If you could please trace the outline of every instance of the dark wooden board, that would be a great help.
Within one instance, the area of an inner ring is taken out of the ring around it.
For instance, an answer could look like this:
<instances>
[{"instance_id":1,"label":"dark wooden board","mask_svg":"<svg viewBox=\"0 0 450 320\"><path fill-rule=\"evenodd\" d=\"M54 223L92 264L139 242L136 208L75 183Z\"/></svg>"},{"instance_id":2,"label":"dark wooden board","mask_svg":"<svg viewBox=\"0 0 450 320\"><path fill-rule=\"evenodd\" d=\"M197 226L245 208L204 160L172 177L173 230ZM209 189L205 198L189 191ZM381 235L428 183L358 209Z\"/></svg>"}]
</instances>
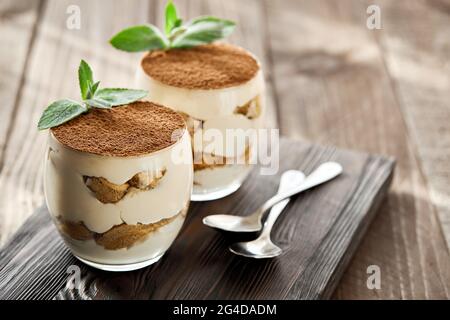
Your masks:
<instances>
[{"instance_id":1,"label":"dark wooden board","mask_svg":"<svg viewBox=\"0 0 450 320\"><path fill-rule=\"evenodd\" d=\"M261 176L256 168L239 191L226 198L210 202L192 204L185 224L175 243L158 263L145 269L123 273L103 272L86 266L73 257L60 239L45 207L40 208L24 225L0 253L0 299L107 299L114 298L147 299L322 299L330 297L389 187L393 175L394 161L388 158L282 139L280 147L280 172L294 168L302 170L307 173L324 161L333 160L340 162L344 168L344 173L335 180L298 196L288 206L273 231L273 240L284 249L285 253L278 258L265 260L251 260L233 255L227 249L228 245L237 240L250 239L253 235L241 235L222 233L202 225L201 220L207 214L234 212L244 214L250 213L277 190L279 176ZM78 291L66 287L68 277L67 268L72 264L80 266L82 276L81 287Z\"/></svg>"}]
</instances>

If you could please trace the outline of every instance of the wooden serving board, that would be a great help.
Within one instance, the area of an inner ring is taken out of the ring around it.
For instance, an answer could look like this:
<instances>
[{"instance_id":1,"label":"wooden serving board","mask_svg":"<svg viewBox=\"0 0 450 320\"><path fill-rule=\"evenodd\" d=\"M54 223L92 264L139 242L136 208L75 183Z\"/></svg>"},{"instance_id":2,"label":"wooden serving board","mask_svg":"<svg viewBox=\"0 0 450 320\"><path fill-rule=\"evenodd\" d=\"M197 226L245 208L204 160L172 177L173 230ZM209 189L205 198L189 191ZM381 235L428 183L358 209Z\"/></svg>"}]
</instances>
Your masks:
<instances>
[{"instance_id":1,"label":"wooden serving board","mask_svg":"<svg viewBox=\"0 0 450 320\"><path fill-rule=\"evenodd\" d=\"M394 161L383 157L298 142L282 139L280 147L280 173L288 169L300 169L307 174L320 163L331 160L341 163L345 172L335 180L298 196L286 208L272 233L274 241L286 251L283 255L274 259L254 260L236 256L228 251L228 245L236 241L251 239L255 234L229 234L210 229L201 223L202 218L208 214L233 212L247 214L251 212L277 191L279 176L261 176L256 167L239 191L223 199L201 203L192 203L184 227L172 247L157 264L137 271L122 273L103 272L86 266L73 257L63 243L51 221L46 208L42 207L30 218L0 253L0 299L107 299L114 298L137 299L319 299L328 298L332 293L388 189L393 175ZM77 290L66 286L69 265L78 265L81 271L81 288Z\"/></svg>"}]
</instances>

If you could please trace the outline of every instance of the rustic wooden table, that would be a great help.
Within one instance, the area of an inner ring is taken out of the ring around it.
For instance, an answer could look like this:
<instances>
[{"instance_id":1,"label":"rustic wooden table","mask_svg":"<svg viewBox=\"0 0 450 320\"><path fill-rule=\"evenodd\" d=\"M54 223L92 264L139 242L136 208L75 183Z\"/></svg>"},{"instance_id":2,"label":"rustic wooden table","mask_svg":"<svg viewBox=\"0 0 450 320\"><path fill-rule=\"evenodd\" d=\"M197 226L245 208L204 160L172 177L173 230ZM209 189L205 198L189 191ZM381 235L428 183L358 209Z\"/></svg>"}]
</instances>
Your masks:
<instances>
[{"instance_id":1,"label":"rustic wooden table","mask_svg":"<svg viewBox=\"0 0 450 320\"><path fill-rule=\"evenodd\" d=\"M450 243L450 52L450 2L446 0L362 1L293 1L241 1L237 0L193 1L176 0L182 15L189 17L209 13L236 20L239 26L230 40L251 50L262 60L268 86L269 114L268 125L280 128L282 135L336 146L395 156L398 162L392 189L371 226L334 294L334 298L388 298L450 298L450 261L448 247ZM3 0L0 4L0 84L0 122L0 243L4 244L24 221L43 201L42 176L42 160L47 134L36 131L36 123L44 107L58 97L78 97L77 80L74 72L81 58L86 59L106 86L123 86L131 83L139 56L116 51L106 43L112 34L127 26L149 21L161 26L164 1L38 0ZM366 9L371 3L381 7L382 29L368 30ZM368 265L378 265L381 269L381 290L369 290L366 285ZM71 29L66 26L71 4L81 8L81 29Z\"/></svg>"}]
</instances>

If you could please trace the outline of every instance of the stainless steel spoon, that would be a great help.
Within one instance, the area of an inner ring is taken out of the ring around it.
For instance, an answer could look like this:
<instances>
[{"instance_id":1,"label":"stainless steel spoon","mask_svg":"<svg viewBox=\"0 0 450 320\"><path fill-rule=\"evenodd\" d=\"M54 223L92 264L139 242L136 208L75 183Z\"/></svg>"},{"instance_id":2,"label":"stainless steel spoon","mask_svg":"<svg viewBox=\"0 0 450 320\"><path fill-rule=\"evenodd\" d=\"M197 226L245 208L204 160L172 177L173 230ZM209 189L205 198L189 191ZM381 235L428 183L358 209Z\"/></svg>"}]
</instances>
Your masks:
<instances>
[{"instance_id":1,"label":"stainless steel spoon","mask_svg":"<svg viewBox=\"0 0 450 320\"><path fill-rule=\"evenodd\" d=\"M282 253L282 249L277 246L271 241L270 236L271 231L274 224L280 214L284 209L290 200L289 198L280 202L273 206L265 222L261 233L258 238L252 241L235 243L229 247L230 251L236 254L252 258L269 258L277 256ZM290 170L283 173L281 177L278 192L279 193L286 191L303 183L305 176L301 171L294 170Z\"/></svg>"},{"instance_id":2,"label":"stainless steel spoon","mask_svg":"<svg viewBox=\"0 0 450 320\"><path fill-rule=\"evenodd\" d=\"M279 193L268 200L258 209L253 214L244 217L224 214L218 215L211 215L204 218L203 223L208 226L232 232L253 232L261 230L262 226L261 220L266 211L279 202L294 195L330 180L339 175L342 171L342 166L335 162L327 162L322 164L309 175L300 186L297 186L285 192Z\"/></svg>"}]
</instances>

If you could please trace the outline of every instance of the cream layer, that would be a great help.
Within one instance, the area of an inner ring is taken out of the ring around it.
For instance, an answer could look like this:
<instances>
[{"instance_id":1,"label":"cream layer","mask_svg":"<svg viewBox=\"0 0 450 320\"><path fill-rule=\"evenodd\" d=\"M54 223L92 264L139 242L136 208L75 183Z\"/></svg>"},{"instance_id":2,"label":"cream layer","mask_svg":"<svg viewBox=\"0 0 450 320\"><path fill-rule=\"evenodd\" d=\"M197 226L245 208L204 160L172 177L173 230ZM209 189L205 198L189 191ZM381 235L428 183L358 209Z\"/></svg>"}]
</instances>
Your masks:
<instances>
[{"instance_id":1,"label":"cream layer","mask_svg":"<svg viewBox=\"0 0 450 320\"><path fill-rule=\"evenodd\" d=\"M148 155L133 157L116 157L102 156L73 150L62 144L50 133L49 148L47 154L45 181L45 189L48 208L53 215L67 221L78 222L82 221L89 230L99 233L105 232L114 226L122 223L133 224L141 223L143 224L154 223L162 219L172 217L182 210L190 196L193 178L192 165L192 156L189 133L185 131L181 139L173 145ZM131 192L116 203L103 203L98 200L85 184L82 176L97 177L102 177L115 184L123 184L137 173L142 172L148 172L150 176L155 175L163 169L167 170L164 176L160 181L156 188L143 191Z\"/></svg>"},{"instance_id":2,"label":"cream layer","mask_svg":"<svg viewBox=\"0 0 450 320\"><path fill-rule=\"evenodd\" d=\"M249 101L264 91L265 84L263 74L261 70L250 80L243 84L237 86L220 89L208 89L210 90L180 88L166 85L152 78L148 75L139 66L136 76L136 87L150 91L146 99L152 102L158 103L188 114L194 118L201 120L206 120L222 116L232 115L236 107L244 105Z\"/></svg>"}]
</instances>

